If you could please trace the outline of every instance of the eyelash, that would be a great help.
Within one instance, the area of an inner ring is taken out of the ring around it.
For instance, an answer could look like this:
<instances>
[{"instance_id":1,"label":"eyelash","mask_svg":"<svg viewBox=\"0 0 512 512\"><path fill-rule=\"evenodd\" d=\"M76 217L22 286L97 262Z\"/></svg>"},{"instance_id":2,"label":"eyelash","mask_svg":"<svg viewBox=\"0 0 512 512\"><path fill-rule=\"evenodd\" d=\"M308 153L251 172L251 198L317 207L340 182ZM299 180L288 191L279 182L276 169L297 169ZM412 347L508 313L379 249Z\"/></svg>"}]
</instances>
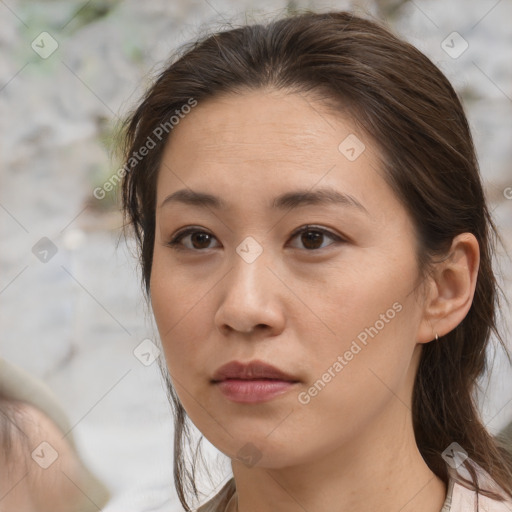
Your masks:
<instances>
[{"instance_id":1,"label":"eyelash","mask_svg":"<svg viewBox=\"0 0 512 512\"><path fill-rule=\"evenodd\" d=\"M202 233L207 234L215 238L215 237L208 232L195 227L191 227L183 230L184 231L179 232L168 242L165 245L175 250L183 251L202 252L206 251L210 248L202 249L192 249L185 247L180 247L181 240L188 235L195 233ZM306 225L293 232L290 238L292 239L305 232L318 232L323 234L334 240L336 242L343 243L347 241L343 238L335 234L328 230L314 226ZM317 249L303 249L309 252L316 252L327 247L322 247Z\"/></svg>"}]
</instances>

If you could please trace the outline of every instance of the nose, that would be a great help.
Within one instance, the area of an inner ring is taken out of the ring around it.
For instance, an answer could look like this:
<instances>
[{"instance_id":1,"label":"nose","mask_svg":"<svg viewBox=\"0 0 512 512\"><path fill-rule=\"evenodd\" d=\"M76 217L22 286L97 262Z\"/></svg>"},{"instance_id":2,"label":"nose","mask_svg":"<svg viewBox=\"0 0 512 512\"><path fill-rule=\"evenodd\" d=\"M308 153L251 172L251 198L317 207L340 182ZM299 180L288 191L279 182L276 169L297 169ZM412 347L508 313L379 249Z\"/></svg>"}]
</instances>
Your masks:
<instances>
[{"instance_id":1,"label":"nose","mask_svg":"<svg viewBox=\"0 0 512 512\"><path fill-rule=\"evenodd\" d=\"M214 318L215 324L222 334L227 335L233 331L245 334L250 334L254 331L267 331L267 335L277 335L283 330L285 322L284 304L286 304L286 288L276 276L275 271L263 252L256 260L249 263L236 253L233 258L233 267L219 285L221 290L219 305Z\"/></svg>"}]
</instances>

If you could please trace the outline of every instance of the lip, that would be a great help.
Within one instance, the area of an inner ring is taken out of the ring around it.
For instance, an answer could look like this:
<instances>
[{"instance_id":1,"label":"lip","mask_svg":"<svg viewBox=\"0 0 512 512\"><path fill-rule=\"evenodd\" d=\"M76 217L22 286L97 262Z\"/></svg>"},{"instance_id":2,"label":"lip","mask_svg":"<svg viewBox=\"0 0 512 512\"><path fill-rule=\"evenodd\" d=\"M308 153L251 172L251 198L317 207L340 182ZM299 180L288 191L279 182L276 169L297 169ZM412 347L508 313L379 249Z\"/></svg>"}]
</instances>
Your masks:
<instances>
[{"instance_id":1,"label":"lip","mask_svg":"<svg viewBox=\"0 0 512 512\"><path fill-rule=\"evenodd\" d=\"M224 396L232 401L239 403L255 403L267 401L285 393L298 384L299 380L293 376L277 368L262 361L255 360L245 364L238 361L233 361L219 368L215 373L211 382L217 386L220 391Z\"/></svg>"},{"instance_id":2,"label":"lip","mask_svg":"<svg viewBox=\"0 0 512 512\"><path fill-rule=\"evenodd\" d=\"M237 361L232 361L220 367L213 376L212 381L213 383L229 379L248 380L267 379L291 382L298 382L297 378L269 364L259 360L253 360L248 363L244 363Z\"/></svg>"},{"instance_id":3,"label":"lip","mask_svg":"<svg viewBox=\"0 0 512 512\"><path fill-rule=\"evenodd\" d=\"M229 379L216 382L215 384L224 396L234 402L241 403L252 403L265 402L285 393L298 384L290 381L276 380L266 380L262 379L252 380Z\"/></svg>"}]
</instances>

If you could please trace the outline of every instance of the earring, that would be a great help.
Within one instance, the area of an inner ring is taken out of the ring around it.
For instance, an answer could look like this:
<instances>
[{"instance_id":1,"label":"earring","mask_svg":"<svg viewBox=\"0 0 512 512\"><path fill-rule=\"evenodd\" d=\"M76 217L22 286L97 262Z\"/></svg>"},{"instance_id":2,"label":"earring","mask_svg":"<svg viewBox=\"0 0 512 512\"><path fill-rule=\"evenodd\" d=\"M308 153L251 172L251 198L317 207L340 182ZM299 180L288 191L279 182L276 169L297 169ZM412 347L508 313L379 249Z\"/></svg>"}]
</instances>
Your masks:
<instances>
[{"instance_id":1,"label":"earring","mask_svg":"<svg viewBox=\"0 0 512 512\"><path fill-rule=\"evenodd\" d=\"M435 341L438 341L439 339L439 337L436 331L435 337Z\"/></svg>"}]
</instances>

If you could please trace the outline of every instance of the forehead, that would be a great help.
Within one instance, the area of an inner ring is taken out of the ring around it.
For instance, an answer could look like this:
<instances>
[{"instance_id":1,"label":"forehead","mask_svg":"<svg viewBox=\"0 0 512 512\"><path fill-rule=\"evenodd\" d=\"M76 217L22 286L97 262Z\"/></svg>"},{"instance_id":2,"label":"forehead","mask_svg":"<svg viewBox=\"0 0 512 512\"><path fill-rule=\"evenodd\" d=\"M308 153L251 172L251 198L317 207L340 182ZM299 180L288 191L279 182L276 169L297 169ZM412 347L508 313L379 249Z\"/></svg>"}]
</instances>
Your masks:
<instances>
[{"instance_id":1,"label":"forehead","mask_svg":"<svg viewBox=\"0 0 512 512\"><path fill-rule=\"evenodd\" d=\"M201 102L174 127L166 146L159 171L156 199L159 203L170 194L184 188L211 192L233 202L240 200L245 203L265 196L264 204L269 204L268 198L295 189L312 189L322 186L332 187L343 193L356 197L363 203L377 199L371 195L390 193L378 171L380 162L373 143L349 120L335 113L305 94L270 90L259 90L226 94Z\"/></svg>"},{"instance_id":2,"label":"forehead","mask_svg":"<svg viewBox=\"0 0 512 512\"><path fill-rule=\"evenodd\" d=\"M225 93L202 101L180 121L171 134L168 144L174 151L183 143L196 143L200 152L217 151L221 144L225 150L235 151L240 155L244 153L249 157L255 154L263 158L262 147L267 151L284 153L286 149L298 151L298 157L304 157L303 150L315 150L321 141L325 147L332 146L337 147L336 142L343 130L349 128L346 121L339 116L335 117L322 105L303 93L287 92L271 89L245 91L240 93Z\"/></svg>"}]
</instances>

